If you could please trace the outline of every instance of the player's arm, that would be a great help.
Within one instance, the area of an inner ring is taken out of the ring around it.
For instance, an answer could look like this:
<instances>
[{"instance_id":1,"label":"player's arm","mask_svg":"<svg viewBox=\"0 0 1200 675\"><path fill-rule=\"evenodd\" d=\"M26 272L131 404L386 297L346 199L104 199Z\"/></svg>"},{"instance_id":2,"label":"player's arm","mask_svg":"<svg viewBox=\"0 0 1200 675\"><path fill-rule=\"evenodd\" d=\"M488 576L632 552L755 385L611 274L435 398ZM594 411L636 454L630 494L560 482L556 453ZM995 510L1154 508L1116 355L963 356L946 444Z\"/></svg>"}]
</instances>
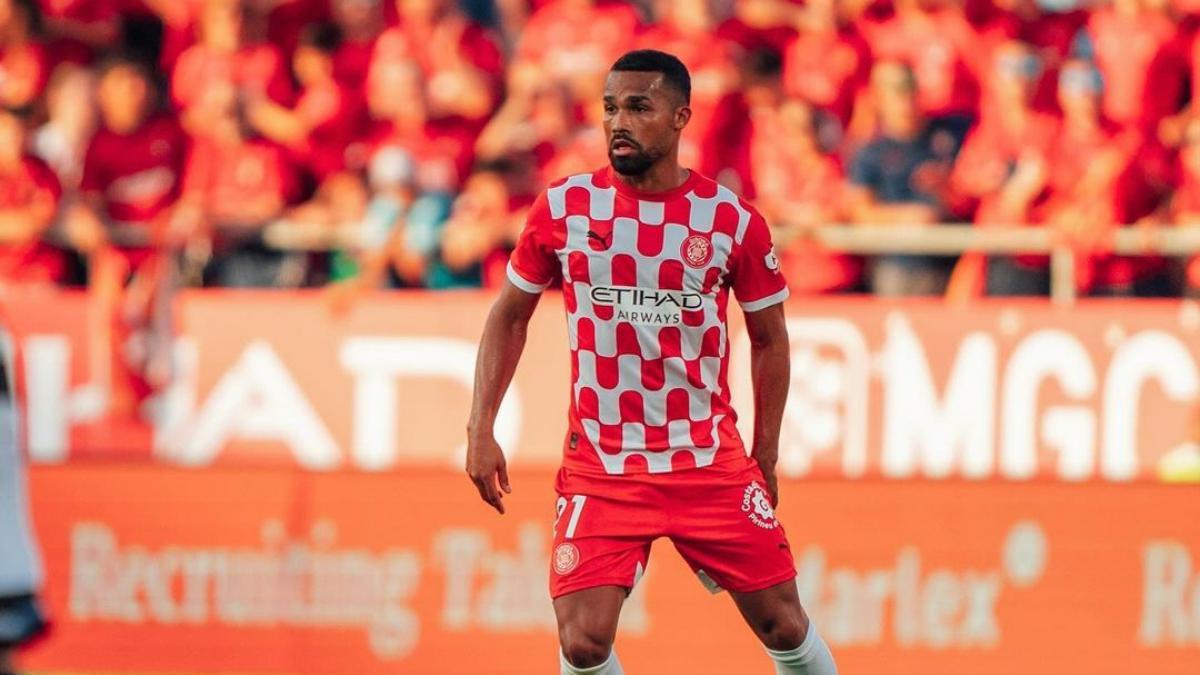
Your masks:
<instances>
[{"instance_id":1,"label":"player's arm","mask_svg":"<svg viewBox=\"0 0 1200 675\"><path fill-rule=\"evenodd\" d=\"M761 215L751 209L752 215L743 239L735 251L732 269L732 288L743 310L751 346L751 370L754 395L754 428L751 454L761 469L773 503L778 504L779 498L775 468L778 456L780 428L790 382L790 348L783 305L789 293L772 245L770 229Z\"/></svg>"},{"instance_id":2,"label":"player's arm","mask_svg":"<svg viewBox=\"0 0 1200 675\"><path fill-rule=\"evenodd\" d=\"M505 457L494 437L494 424L503 397L512 379L526 341L528 323L543 290L550 285L556 271L557 259L549 233L553 226L544 192L529 209L527 221L509 261L506 282L486 321L477 356L472 409L468 426L467 472L483 500L504 514L503 493L511 493Z\"/></svg>"},{"instance_id":3,"label":"player's arm","mask_svg":"<svg viewBox=\"0 0 1200 675\"><path fill-rule=\"evenodd\" d=\"M790 346L782 302L757 311L744 313L751 346L751 371L754 396L754 425L751 455L759 465L766 480L773 503L777 505L779 500L778 486L775 468L778 457L780 429L790 383Z\"/></svg>"},{"instance_id":4,"label":"player's arm","mask_svg":"<svg viewBox=\"0 0 1200 675\"><path fill-rule=\"evenodd\" d=\"M513 376L525 345L528 323L541 295L519 289L510 282L506 282L486 321L478 352L474 382L474 394L468 429L468 441L466 470L483 500L494 507L502 515L505 511L501 493L511 493L504 454L494 437L494 424L500 404Z\"/></svg>"}]
</instances>

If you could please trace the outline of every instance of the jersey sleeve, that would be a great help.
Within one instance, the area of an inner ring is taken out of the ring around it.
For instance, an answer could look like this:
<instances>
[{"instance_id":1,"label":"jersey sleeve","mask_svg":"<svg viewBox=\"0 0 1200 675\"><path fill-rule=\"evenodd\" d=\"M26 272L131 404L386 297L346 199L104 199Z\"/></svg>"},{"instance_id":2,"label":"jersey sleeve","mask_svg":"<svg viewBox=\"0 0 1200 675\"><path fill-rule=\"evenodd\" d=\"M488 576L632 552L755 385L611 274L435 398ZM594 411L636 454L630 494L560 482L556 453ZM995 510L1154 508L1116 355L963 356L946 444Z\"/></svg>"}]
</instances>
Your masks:
<instances>
[{"instance_id":1,"label":"jersey sleeve","mask_svg":"<svg viewBox=\"0 0 1200 675\"><path fill-rule=\"evenodd\" d=\"M507 268L507 277L514 286L528 293L540 293L548 287L554 278L557 267L557 257L552 239L553 223L546 194L542 192L530 208L526 219L526 223L511 254Z\"/></svg>"},{"instance_id":2,"label":"jersey sleeve","mask_svg":"<svg viewBox=\"0 0 1200 675\"><path fill-rule=\"evenodd\" d=\"M770 230L765 220L757 211L751 210L751 217L741 244L735 249L731 285L738 302L745 312L755 312L780 303L787 299L789 292L772 244Z\"/></svg>"}]
</instances>

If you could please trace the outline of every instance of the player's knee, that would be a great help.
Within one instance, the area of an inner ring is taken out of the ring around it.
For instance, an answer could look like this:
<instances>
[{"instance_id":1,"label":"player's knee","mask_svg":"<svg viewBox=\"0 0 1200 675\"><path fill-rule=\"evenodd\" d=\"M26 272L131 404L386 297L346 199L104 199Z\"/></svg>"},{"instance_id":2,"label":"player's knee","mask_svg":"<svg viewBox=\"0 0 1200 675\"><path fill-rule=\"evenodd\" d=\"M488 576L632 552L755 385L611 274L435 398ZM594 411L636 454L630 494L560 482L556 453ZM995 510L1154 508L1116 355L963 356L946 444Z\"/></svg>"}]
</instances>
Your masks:
<instances>
[{"instance_id":1,"label":"player's knee","mask_svg":"<svg viewBox=\"0 0 1200 675\"><path fill-rule=\"evenodd\" d=\"M603 664L609 656L612 646L609 641L579 626L565 626L560 631L560 641L563 654L570 663L577 668L589 668Z\"/></svg>"},{"instance_id":2,"label":"player's knee","mask_svg":"<svg viewBox=\"0 0 1200 675\"><path fill-rule=\"evenodd\" d=\"M797 613L786 612L764 619L755 627L761 641L767 648L778 651L787 651L795 649L803 643L808 627L804 616Z\"/></svg>"}]
</instances>

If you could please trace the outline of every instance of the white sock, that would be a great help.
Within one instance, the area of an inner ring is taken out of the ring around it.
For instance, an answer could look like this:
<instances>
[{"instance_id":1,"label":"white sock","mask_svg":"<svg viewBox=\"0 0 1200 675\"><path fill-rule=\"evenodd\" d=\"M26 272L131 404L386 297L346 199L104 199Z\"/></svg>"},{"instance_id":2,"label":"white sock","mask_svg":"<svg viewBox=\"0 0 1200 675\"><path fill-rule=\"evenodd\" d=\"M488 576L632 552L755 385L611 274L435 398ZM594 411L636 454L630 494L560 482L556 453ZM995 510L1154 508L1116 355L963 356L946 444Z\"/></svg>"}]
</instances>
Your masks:
<instances>
[{"instance_id":1,"label":"white sock","mask_svg":"<svg viewBox=\"0 0 1200 675\"><path fill-rule=\"evenodd\" d=\"M566 658L564 654L560 651L560 662L561 666L560 671L561 675L625 675L614 650L610 651L608 659L603 663L599 665L587 668L579 668L572 665Z\"/></svg>"},{"instance_id":2,"label":"white sock","mask_svg":"<svg viewBox=\"0 0 1200 675\"><path fill-rule=\"evenodd\" d=\"M803 644L793 650L785 651L766 650L775 664L776 675L837 675L838 671L828 646L817 632L811 620Z\"/></svg>"}]
</instances>

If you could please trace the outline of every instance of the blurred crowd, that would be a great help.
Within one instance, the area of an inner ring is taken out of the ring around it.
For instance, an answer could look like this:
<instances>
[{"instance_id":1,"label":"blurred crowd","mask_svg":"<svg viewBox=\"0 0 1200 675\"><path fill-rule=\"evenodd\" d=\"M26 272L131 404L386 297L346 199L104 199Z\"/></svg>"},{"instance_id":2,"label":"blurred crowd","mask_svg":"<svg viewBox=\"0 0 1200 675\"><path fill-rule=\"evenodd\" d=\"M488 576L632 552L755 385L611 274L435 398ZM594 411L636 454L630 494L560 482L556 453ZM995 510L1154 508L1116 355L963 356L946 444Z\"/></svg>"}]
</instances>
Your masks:
<instances>
[{"instance_id":1,"label":"blurred crowd","mask_svg":"<svg viewBox=\"0 0 1200 675\"><path fill-rule=\"evenodd\" d=\"M1076 251L1077 290L1092 295L1176 295L1200 289L1200 262L1112 255L1109 235L1119 226L1140 227L1149 243L1163 227L1200 222L1200 115L1191 95L1200 81L1200 0L311 0L0 0L0 280L10 283L87 285L107 290L130 316L147 312L165 287L334 287L336 298L379 287L449 288L496 285L528 204L548 181L607 163L598 104L606 70L626 50L648 46L677 54L693 72L693 111L680 159L754 200L771 223L789 281L797 292L869 291L879 294L1047 294L1050 262L1043 256L880 256L870 260L822 249L812 229L828 223L931 225L968 221L980 227L1042 227Z\"/></svg>"}]
</instances>

